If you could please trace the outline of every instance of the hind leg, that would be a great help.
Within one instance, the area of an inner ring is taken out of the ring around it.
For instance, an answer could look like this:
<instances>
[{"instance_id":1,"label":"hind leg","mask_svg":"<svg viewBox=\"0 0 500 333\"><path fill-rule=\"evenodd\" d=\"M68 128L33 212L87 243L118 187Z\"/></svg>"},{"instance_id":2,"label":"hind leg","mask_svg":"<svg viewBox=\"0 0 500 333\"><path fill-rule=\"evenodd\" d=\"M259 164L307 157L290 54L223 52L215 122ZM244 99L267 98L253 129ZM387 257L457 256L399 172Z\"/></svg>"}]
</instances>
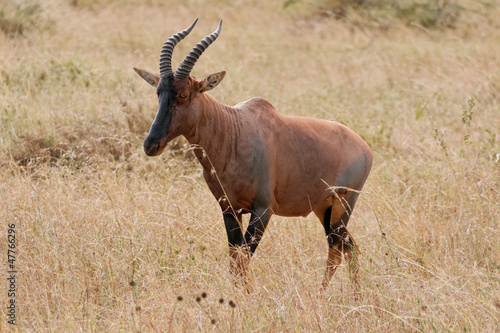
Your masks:
<instances>
[{"instance_id":1,"label":"hind leg","mask_svg":"<svg viewBox=\"0 0 500 333\"><path fill-rule=\"evenodd\" d=\"M358 273L359 269L357 257L359 252L358 247L354 240L347 230L347 224L357 198L359 194L352 192L336 195L324 202L319 208L314 211L323 224L327 238L329 247L325 273L322 284L322 290L327 288L331 279L342 259L342 253L347 260L351 278L357 288L359 286L358 279Z\"/></svg>"},{"instance_id":2,"label":"hind leg","mask_svg":"<svg viewBox=\"0 0 500 333\"><path fill-rule=\"evenodd\" d=\"M323 291L324 290L328 287L329 283L337 268L340 264L342 260L342 256L340 251L337 246L332 246L334 247L329 246L328 255L326 263L326 268L321 287Z\"/></svg>"},{"instance_id":3,"label":"hind leg","mask_svg":"<svg viewBox=\"0 0 500 333\"><path fill-rule=\"evenodd\" d=\"M347 245L344 245L342 251L346 259L348 268L350 275L350 277L354 284L356 289L358 290L360 289L359 278L359 266L358 257L360 253L359 247L354 239L347 229L346 230L348 240L347 241Z\"/></svg>"}]
</instances>

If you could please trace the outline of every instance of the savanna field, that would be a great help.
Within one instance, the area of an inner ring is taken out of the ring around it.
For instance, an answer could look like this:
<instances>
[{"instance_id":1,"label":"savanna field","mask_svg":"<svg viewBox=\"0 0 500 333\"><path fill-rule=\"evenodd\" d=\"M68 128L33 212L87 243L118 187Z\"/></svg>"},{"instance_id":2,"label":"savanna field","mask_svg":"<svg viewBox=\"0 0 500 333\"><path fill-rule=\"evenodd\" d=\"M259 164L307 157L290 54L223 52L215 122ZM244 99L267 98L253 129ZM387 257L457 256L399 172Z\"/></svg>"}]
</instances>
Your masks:
<instances>
[{"instance_id":1,"label":"savanna field","mask_svg":"<svg viewBox=\"0 0 500 333\"><path fill-rule=\"evenodd\" d=\"M52 0L1 1L0 6L0 247L3 284L0 288L0 332L496 332L500 327L500 1L392 1L302 0L260 1ZM360 290L357 298L344 260L324 294L319 294L328 248L322 225L315 216L289 218L273 216L250 266L251 291L234 285L230 272L226 233L219 206L204 182L200 166L184 137L174 140L160 157L147 157L141 146L159 106L155 91L132 71L133 66L158 72L158 58L164 40L187 27L199 16L197 27L174 49L173 70L200 39L215 30L221 17L224 21L221 35L199 60L191 73L199 79L225 69L226 79L209 94L229 106L256 96L264 97L282 113L340 121L361 135L371 147L375 157L373 167L348 226L360 246ZM9 295L8 273L15 268L15 296ZM8 304L15 299L15 325L8 324ZM8 258L9 234L15 233L15 255Z\"/></svg>"}]
</instances>

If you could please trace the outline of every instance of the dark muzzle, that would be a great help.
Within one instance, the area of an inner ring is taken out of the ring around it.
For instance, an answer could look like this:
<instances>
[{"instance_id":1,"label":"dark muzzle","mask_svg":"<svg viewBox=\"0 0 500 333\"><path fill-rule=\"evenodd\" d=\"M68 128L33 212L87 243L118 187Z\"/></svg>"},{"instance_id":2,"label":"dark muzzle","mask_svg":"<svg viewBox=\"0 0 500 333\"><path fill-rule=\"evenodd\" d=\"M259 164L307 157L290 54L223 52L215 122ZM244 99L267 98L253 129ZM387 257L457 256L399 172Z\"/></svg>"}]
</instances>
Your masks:
<instances>
[{"instance_id":1,"label":"dark muzzle","mask_svg":"<svg viewBox=\"0 0 500 333\"><path fill-rule=\"evenodd\" d=\"M157 138L151 137L148 135L144 141L143 145L145 153L149 156L155 156L160 155L163 151L165 147L166 143L166 137L161 138Z\"/></svg>"}]
</instances>

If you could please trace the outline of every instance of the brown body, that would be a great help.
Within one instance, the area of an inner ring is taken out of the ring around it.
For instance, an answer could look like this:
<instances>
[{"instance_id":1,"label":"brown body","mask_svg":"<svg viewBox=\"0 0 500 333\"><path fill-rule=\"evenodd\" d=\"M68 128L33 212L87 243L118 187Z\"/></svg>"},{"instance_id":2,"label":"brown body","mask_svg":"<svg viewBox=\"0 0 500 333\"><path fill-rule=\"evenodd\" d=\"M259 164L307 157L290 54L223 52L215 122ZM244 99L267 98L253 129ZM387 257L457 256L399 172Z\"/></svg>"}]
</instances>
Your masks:
<instances>
[{"instance_id":1,"label":"brown body","mask_svg":"<svg viewBox=\"0 0 500 333\"><path fill-rule=\"evenodd\" d=\"M354 206L371 168L372 162L371 150L361 137L345 126L335 122L305 117L297 117L280 114L270 103L261 98L252 98L233 107L222 105L205 92L219 85L226 72L213 74L200 81L189 75L194 63L207 46L217 38L221 27L197 45L174 74L170 67L170 57L176 43L191 31L196 21L191 27L173 36L165 43L160 61L161 76L139 69L135 69L138 74L158 90L159 110L144 143L145 153L151 156L160 155L168 142L179 135L184 135L192 146L204 170L204 177L211 191L221 206L227 233L233 270L238 274L245 275L250 258L256 249L272 214L284 216L305 216L314 211L324 226L329 248L326 271L322 286L326 288L344 252L350 263L349 267L356 282L358 267L356 258L357 246L346 227ZM241 222L242 214L251 213L249 225L243 235Z\"/></svg>"},{"instance_id":2,"label":"brown body","mask_svg":"<svg viewBox=\"0 0 500 333\"><path fill-rule=\"evenodd\" d=\"M185 135L190 144L201 147L206 155L200 150L196 150L198 159L204 168L204 176L211 191L218 200L227 196L227 200L219 200L224 207L236 210L250 211L252 203L256 200L269 200L268 205L273 214L284 216L307 216L333 195L330 187L339 186L360 190L369 172L371 164L371 152L367 144L355 133L344 125L335 122L312 118L288 116L281 114L268 102L261 98L253 98L234 107L228 107L220 104L204 93L198 97L203 100L190 103L202 105L193 112L200 114L195 117L195 123L190 126L193 131ZM216 173L212 173L212 166Z\"/></svg>"}]
</instances>

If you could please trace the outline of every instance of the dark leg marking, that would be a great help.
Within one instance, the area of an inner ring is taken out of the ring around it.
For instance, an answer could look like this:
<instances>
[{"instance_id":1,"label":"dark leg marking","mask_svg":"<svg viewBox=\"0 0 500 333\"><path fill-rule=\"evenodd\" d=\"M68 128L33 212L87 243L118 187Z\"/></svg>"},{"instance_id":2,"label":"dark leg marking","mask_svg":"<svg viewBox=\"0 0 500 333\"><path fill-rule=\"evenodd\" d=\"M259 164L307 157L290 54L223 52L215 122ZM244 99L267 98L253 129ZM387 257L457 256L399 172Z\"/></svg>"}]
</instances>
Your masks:
<instances>
[{"instance_id":1,"label":"dark leg marking","mask_svg":"<svg viewBox=\"0 0 500 333\"><path fill-rule=\"evenodd\" d=\"M251 215L250 222L245 233L244 242L240 245L244 246L248 246L250 252L250 256L253 255L258 245L267 226L271 216L271 211L267 208L265 209L257 209L252 211Z\"/></svg>"},{"instance_id":2,"label":"dark leg marking","mask_svg":"<svg viewBox=\"0 0 500 333\"><path fill-rule=\"evenodd\" d=\"M348 234L346 227L349 219L350 214L346 210L342 215L335 223L331 224L331 217L332 207L329 207L325 212L323 222L326 236L328 241L329 247L333 247L338 246L345 242L345 241L349 239Z\"/></svg>"},{"instance_id":3,"label":"dark leg marking","mask_svg":"<svg viewBox=\"0 0 500 333\"><path fill-rule=\"evenodd\" d=\"M326 209L323 216L323 224L327 238L329 247L326 271L321 288L326 289L331 278L340 264L342 259L342 253L347 261L350 274L353 281L357 289L359 289L358 274L359 269L357 257L359 250L357 245L347 229L347 224L359 194L353 192L346 202L343 196L342 199L338 197L334 199L335 211L331 205ZM332 212L335 212L333 218L337 220L332 223ZM341 213L340 217L337 216Z\"/></svg>"},{"instance_id":4,"label":"dark leg marking","mask_svg":"<svg viewBox=\"0 0 500 333\"><path fill-rule=\"evenodd\" d=\"M243 239L243 236L241 228L241 214L237 215L231 212L231 213L228 212L223 214L224 221L226 229L228 241L230 248L235 248L240 245Z\"/></svg>"},{"instance_id":5,"label":"dark leg marking","mask_svg":"<svg viewBox=\"0 0 500 333\"><path fill-rule=\"evenodd\" d=\"M243 284L248 288L248 281L246 280L246 276L250 259L257 247L260 241L271 216L270 210L266 208L267 209L256 209L251 214L250 222L245 233L244 238L241 229L241 214L237 215L229 213L224 213L224 220L228 239L229 249L229 254L232 259L231 264L231 271L237 276L244 277Z\"/></svg>"}]
</instances>

